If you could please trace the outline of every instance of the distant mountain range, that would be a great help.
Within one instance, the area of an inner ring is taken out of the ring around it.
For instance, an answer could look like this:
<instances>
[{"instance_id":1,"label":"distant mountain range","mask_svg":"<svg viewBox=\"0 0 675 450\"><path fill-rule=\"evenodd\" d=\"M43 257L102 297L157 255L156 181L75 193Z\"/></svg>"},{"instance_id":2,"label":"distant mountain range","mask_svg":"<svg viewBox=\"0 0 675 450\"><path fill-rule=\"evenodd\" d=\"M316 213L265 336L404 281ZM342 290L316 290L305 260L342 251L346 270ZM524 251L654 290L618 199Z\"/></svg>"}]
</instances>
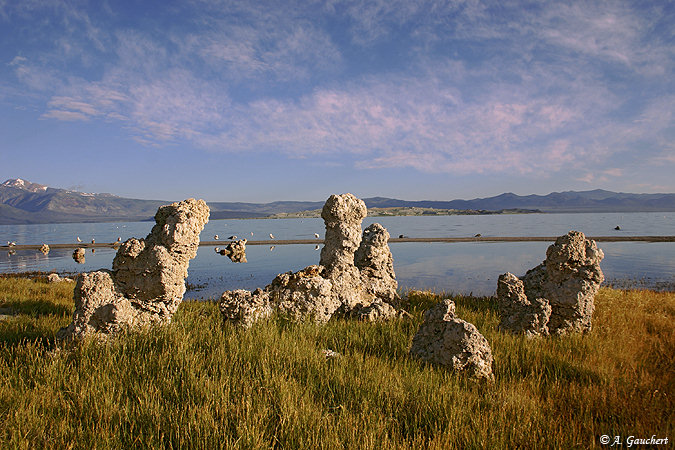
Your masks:
<instances>
[{"instance_id":1,"label":"distant mountain range","mask_svg":"<svg viewBox=\"0 0 675 450\"><path fill-rule=\"evenodd\" d=\"M134 221L151 220L160 205L170 203L169 201L130 199L104 193L97 194L54 188L20 179L10 179L0 185L0 224ZM410 201L380 197L367 198L363 199L368 207L416 207L465 210L481 210L526 209L552 213L569 212L626 212L675 211L675 194L641 194L619 193L602 190L557 192L546 195L532 195L522 196L506 193L493 197L468 200L434 201ZM279 201L270 203L210 202L211 219L265 217L273 214L297 212L321 208L324 202Z\"/></svg>"}]
</instances>

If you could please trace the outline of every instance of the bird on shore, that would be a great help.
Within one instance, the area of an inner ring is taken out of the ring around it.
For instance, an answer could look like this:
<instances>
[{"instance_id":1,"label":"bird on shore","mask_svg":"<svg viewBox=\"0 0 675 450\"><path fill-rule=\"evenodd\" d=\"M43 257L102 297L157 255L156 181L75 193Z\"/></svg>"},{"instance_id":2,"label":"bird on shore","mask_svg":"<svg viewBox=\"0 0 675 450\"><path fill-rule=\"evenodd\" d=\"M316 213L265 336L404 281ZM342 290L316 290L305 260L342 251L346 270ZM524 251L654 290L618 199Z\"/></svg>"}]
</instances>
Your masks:
<instances>
[{"instance_id":1,"label":"bird on shore","mask_svg":"<svg viewBox=\"0 0 675 450\"><path fill-rule=\"evenodd\" d=\"M620 226L617 225L614 229L617 230L621 230Z\"/></svg>"},{"instance_id":2,"label":"bird on shore","mask_svg":"<svg viewBox=\"0 0 675 450\"><path fill-rule=\"evenodd\" d=\"M478 235L477 233L474 237L478 238L482 236L479 232Z\"/></svg>"},{"instance_id":3,"label":"bird on shore","mask_svg":"<svg viewBox=\"0 0 675 450\"><path fill-rule=\"evenodd\" d=\"M214 240L219 240L219 235L215 234L217 235L214 235Z\"/></svg>"},{"instance_id":4,"label":"bird on shore","mask_svg":"<svg viewBox=\"0 0 675 450\"><path fill-rule=\"evenodd\" d=\"M317 244L314 249L315 250L319 250L320 246Z\"/></svg>"},{"instance_id":5,"label":"bird on shore","mask_svg":"<svg viewBox=\"0 0 675 450\"><path fill-rule=\"evenodd\" d=\"M271 239L275 239L275 236L274 238L273 234L270 233L269 236Z\"/></svg>"},{"instance_id":6,"label":"bird on shore","mask_svg":"<svg viewBox=\"0 0 675 450\"><path fill-rule=\"evenodd\" d=\"M220 248L219 247L215 247L215 249L214 249L217 254L220 250Z\"/></svg>"},{"instance_id":7,"label":"bird on shore","mask_svg":"<svg viewBox=\"0 0 675 450\"><path fill-rule=\"evenodd\" d=\"M233 236L229 236L228 239L231 240L237 239L237 236L235 235L231 235Z\"/></svg>"},{"instance_id":8,"label":"bird on shore","mask_svg":"<svg viewBox=\"0 0 675 450\"><path fill-rule=\"evenodd\" d=\"M78 235L76 238L77 242L82 242L82 241Z\"/></svg>"},{"instance_id":9,"label":"bird on shore","mask_svg":"<svg viewBox=\"0 0 675 450\"><path fill-rule=\"evenodd\" d=\"M254 232L250 232L250 235L253 236L254 234Z\"/></svg>"},{"instance_id":10,"label":"bird on shore","mask_svg":"<svg viewBox=\"0 0 675 450\"><path fill-rule=\"evenodd\" d=\"M12 247L16 245L16 242L12 241L13 242L7 241L7 245L8 247Z\"/></svg>"},{"instance_id":11,"label":"bird on shore","mask_svg":"<svg viewBox=\"0 0 675 450\"><path fill-rule=\"evenodd\" d=\"M275 246L273 245L271 246L270 247L270 251L273 251L275 248Z\"/></svg>"},{"instance_id":12,"label":"bird on shore","mask_svg":"<svg viewBox=\"0 0 675 450\"><path fill-rule=\"evenodd\" d=\"M402 234L400 234L399 237L399 239L402 239L408 237Z\"/></svg>"},{"instance_id":13,"label":"bird on shore","mask_svg":"<svg viewBox=\"0 0 675 450\"><path fill-rule=\"evenodd\" d=\"M117 240L118 243L121 242L121 237L118 237Z\"/></svg>"},{"instance_id":14,"label":"bird on shore","mask_svg":"<svg viewBox=\"0 0 675 450\"><path fill-rule=\"evenodd\" d=\"M96 239L92 238L91 243L94 244L95 244L95 240Z\"/></svg>"},{"instance_id":15,"label":"bird on shore","mask_svg":"<svg viewBox=\"0 0 675 450\"><path fill-rule=\"evenodd\" d=\"M314 233L314 237L318 239L320 236L318 233Z\"/></svg>"}]
</instances>

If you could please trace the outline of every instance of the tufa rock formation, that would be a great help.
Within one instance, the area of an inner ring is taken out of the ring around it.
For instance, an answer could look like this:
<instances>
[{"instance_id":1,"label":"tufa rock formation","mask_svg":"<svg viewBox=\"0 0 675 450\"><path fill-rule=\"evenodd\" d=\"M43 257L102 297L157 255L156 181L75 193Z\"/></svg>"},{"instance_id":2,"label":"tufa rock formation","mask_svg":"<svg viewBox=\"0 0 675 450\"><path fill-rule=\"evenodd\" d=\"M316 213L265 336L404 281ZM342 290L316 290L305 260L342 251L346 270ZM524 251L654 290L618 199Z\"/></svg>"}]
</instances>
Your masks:
<instances>
[{"instance_id":1,"label":"tufa rock formation","mask_svg":"<svg viewBox=\"0 0 675 450\"><path fill-rule=\"evenodd\" d=\"M366 306L360 307L360 305L355 308L351 315L361 320L371 322L387 321L397 316L397 312L395 308L381 299L382 298L376 298L373 302Z\"/></svg>"},{"instance_id":2,"label":"tufa rock formation","mask_svg":"<svg viewBox=\"0 0 675 450\"><path fill-rule=\"evenodd\" d=\"M45 255L49 254L50 248L47 244L43 243L40 248L39 250Z\"/></svg>"},{"instance_id":3,"label":"tufa rock formation","mask_svg":"<svg viewBox=\"0 0 675 450\"><path fill-rule=\"evenodd\" d=\"M324 266L313 265L295 273L289 272L278 275L265 289L274 307L284 316L294 321L300 321L311 318L320 323L326 323L342 305L342 300L345 296L338 292L338 286L328 279ZM339 285L349 290L348 282L353 282L352 278ZM346 298L351 296L348 290Z\"/></svg>"},{"instance_id":4,"label":"tufa rock formation","mask_svg":"<svg viewBox=\"0 0 675 450\"><path fill-rule=\"evenodd\" d=\"M502 316L500 327L505 330L517 333L523 332L529 335L546 334L546 327L550 334L563 334L571 332L586 332L591 330L594 307L594 298L604 278L600 265L604 255L594 241L586 239L582 232L571 231L565 235L560 237L547 249L545 262L528 271L521 280L510 274L505 274L499 277L497 294ZM550 315L545 328L543 324L549 307Z\"/></svg>"},{"instance_id":5,"label":"tufa rock formation","mask_svg":"<svg viewBox=\"0 0 675 450\"><path fill-rule=\"evenodd\" d=\"M410 355L428 362L445 367L458 372L463 372L476 379L490 381L494 379L492 369L493 359L490 345L474 325L455 317L455 305L451 300L446 299L424 312L424 320L412 341Z\"/></svg>"},{"instance_id":6,"label":"tufa rock formation","mask_svg":"<svg viewBox=\"0 0 675 450\"><path fill-rule=\"evenodd\" d=\"M47 276L47 279L48 283L70 282L71 282L75 281L71 278L67 277L60 277L58 274L54 273L52 273Z\"/></svg>"},{"instance_id":7,"label":"tufa rock formation","mask_svg":"<svg viewBox=\"0 0 675 450\"><path fill-rule=\"evenodd\" d=\"M80 264L84 264L85 262L85 249L83 248L79 248L75 249L72 255L73 260L77 263Z\"/></svg>"},{"instance_id":8,"label":"tufa rock formation","mask_svg":"<svg viewBox=\"0 0 675 450\"><path fill-rule=\"evenodd\" d=\"M298 272L288 272L277 276L264 290L273 308L288 318L298 321L310 318L320 323L327 322L335 313L350 314L361 308L366 307L378 299L386 303L395 302L398 298L396 293L397 285L393 268L393 260L387 244L389 234L379 223L368 227L362 238L361 222L366 216L365 203L351 194L333 195L326 201L321 214L326 226L324 246L321 252L320 264L310 266ZM374 313L367 317L389 317L385 314ZM254 293L251 301L257 302Z\"/></svg>"},{"instance_id":9,"label":"tufa rock formation","mask_svg":"<svg viewBox=\"0 0 675 450\"><path fill-rule=\"evenodd\" d=\"M121 245L113 261L112 271L105 270L79 274L74 292L75 308L72 323L59 331L58 337L80 337L92 333L112 334L129 327L142 326L148 324L168 322L177 309L184 295L189 261L196 256L199 243L199 234L208 220L210 210L203 200L190 199L160 207L155 216L156 223L148 236L144 239L131 238Z\"/></svg>"},{"instance_id":10,"label":"tufa rock formation","mask_svg":"<svg viewBox=\"0 0 675 450\"><path fill-rule=\"evenodd\" d=\"M228 244L225 249L229 258L232 262L239 263L247 263L246 254L246 247L247 239L240 239L242 240L233 241Z\"/></svg>"},{"instance_id":11,"label":"tufa rock formation","mask_svg":"<svg viewBox=\"0 0 675 450\"><path fill-rule=\"evenodd\" d=\"M361 272L368 293L382 300L387 303L394 304L397 302L398 298L396 291L397 285L393 265L393 257L388 245L389 236L388 230L378 223L374 223L364 230L361 243L355 254L355 265Z\"/></svg>"},{"instance_id":12,"label":"tufa rock formation","mask_svg":"<svg viewBox=\"0 0 675 450\"><path fill-rule=\"evenodd\" d=\"M320 264L326 268L329 276L333 273L338 274L345 270L350 271L354 266L354 253L358 249L362 236L361 223L367 214L365 203L351 194L331 195L324 205L322 211L321 216L324 220L326 228L324 246L321 252Z\"/></svg>"},{"instance_id":13,"label":"tufa rock formation","mask_svg":"<svg viewBox=\"0 0 675 450\"><path fill-rule=\"evenodd\" d=\"M549 334L548 324L551 313L551 307L547 299L543 298L528 299L525 293L523 282L510 272L499 276L497 294L501 316L500 329L509 331L515 334L523 333L529 337Z\"/></svg>"},{"instance_id":14,"label":"tufa rock formation","mask_svg":"<svg viewBox=\"0 0 675 450\"><path fill-rule=\"evenodd\" d=\"M259 289L251 293L250 291L242 290L226 291L221 297L219 304L220 311L224 318L247 329L251 327L257 320L269 317L273 313L267 293Z\"/></svg>"}]
</instances>

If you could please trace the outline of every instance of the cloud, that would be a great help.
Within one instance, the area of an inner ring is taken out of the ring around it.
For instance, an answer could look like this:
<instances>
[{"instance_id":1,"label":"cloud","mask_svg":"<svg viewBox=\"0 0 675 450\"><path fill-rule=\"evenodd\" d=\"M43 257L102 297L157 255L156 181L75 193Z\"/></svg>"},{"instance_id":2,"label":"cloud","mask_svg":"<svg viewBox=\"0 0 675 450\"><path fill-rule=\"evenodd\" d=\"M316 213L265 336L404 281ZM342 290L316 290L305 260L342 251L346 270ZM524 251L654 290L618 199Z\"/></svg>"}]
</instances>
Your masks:
<instances>
[{"instance_id":1,"label":"cloud","mask_svg":"<svg viewBox=\"0 0 675 450\"><path fill-rule=\"evenodd\" d=\"M252 25L244 26L231 26L226 23L218 22L219 31L190 39L187 51L196 51L207 65L224 70L224 75L239 81L252 77L258 79L264 76L270 76L279 81L296 80L305 80L324 73L328 70L337 70L341 60L340 52L325 33L308 23L301 22L293 25L285 23L264 23L263 31L258 27Z\"/></svg>"},{"instance_id":2,"label":"cloud","mask_svg":"<svg viewBox=\"0 0 675 450\"><path fill-rule=\"evenodd\" d=\"M661 22L659 6L640 10L625 2L524 5L520 2L339 0L322 2L291 2L282 10L264 2L202 1L172 6L143 21L134 16L122 27L110 11L91 12L50 2L43 6L57 12L63 32L58 47L59 62L47 54L14 54L8 66L23 85L46 96L44 119L76 121L119 121L137 142L160 147L178 142L199 150L236 153L274 153L321 162L339 161L361 169L408 168L431 173L505 173L532 176L568 171L588 182L624 175L614 161L626 163L637 147L646 161L671 161L673 85L663 74L672 74L673 51L666 39L655 38L653 29ZM10 17L29 15L29 7L5 8L1 10ZM613 166L612 171L587 173L589 164Z\"/></svg>"},{"instance_id":3,"label":"cloud","mask_svg":"<svg viewBox=\"0 0 675 450\"><path fill-rule=\"evenodd\" d=\"M51 119L55 119L63 121L86 121L90 119L90 116L87 115L80 112L63 110L50 110L43 114L41 118Z\"/></svg>"},{"instance_id":4,"label":"cloud","mask_svg":"<svg viewBox=\"0 0 675 450\"><path fill-rule=\"evenodd\" d=\"M605 170L588 171L577 177L577 180L585 183L589 185L597 185L603 183L607 183L614 179L624 176L626 170L619 168L610 168Z\"/></svg>"},{"instance_id":5,"label":"cloud","mask_svg":"<svg viewBox=\"0 0 675 450\"><path fill-rule=\"evenodd\" d=\"M55 109L69 110L71 111L80 113L86 116L96 116L101 114L93 105L68 97L53 97L48 104L49 107Z\"/></svg>"},{"instance_id":6,"label":"cloud","mask_svg":"<svg viewBox=\"0 0 675 450\"><path fill-rule=\"evenodd\" d=\"M63 82L60 76L52 68L43 68L38 63L17 54L8 65L13 71L16 77L20 82L31 90L43 92L52 92L59 89L63 86Z\"/></svg>"}]
</instances>

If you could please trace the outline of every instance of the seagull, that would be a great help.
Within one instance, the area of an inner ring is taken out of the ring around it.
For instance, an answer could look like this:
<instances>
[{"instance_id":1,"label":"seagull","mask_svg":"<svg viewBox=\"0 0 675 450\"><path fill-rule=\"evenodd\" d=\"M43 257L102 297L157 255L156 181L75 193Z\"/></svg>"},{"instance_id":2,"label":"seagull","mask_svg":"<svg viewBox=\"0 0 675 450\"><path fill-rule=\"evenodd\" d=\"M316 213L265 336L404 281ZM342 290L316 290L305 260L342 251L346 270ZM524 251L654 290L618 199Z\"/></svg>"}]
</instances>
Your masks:
<instances>
[{"instance_id":1,"label":"seagull","mask_svg":"<svg viewBox=\"0 0 675 450\"><path fill-rule=\"evenodd\" d=\"M95 244L95 240L96 239L92 238L91 243L94 244Z\"/></svg>"},{"instance_id":2,"label":"seagull","mask_svg":"<svg viewBox=\"0 0 675 450\"><path fill-rule=\"evenodd\" d=\"M270 251L273 251L275 248L275 246L273 245L271 246L270 247Z\"/></svg>"},{"instance_id":3,"label":"seagull","mask_svg":"<svg viewBox=\"0 0 675 450\"><path fill-rule=\"evenodd\" d=\"M76 238L77 242L82 242L82 241L79 236L77 237Z\"/></svg>"},{"instance_id":4,"label":"seagull","mask_svg":"<svg viewBox=\"0 0 675 450\"><path fill-rule=\"evenodd\" d=\"M214 235L214 240L219 240L219 235L215 234L217 235Z\"/></svg>"},{"instance_id":5,"label":"seagull","mask_svg":"<svg viewBox=\"0 0 675 450\"><path fill-rule=\"evenodd\" d=\"M477 233L474 237L478 238L482 236L479 232L478 235Z\"/></svg>"},{"instance_id":6,"label":"seagull","mask_svg":"<svg viewBox=\"0 0 675 450\"><path fill-rule=\"evenodd\" d=\"M215 247L215 249L214 249L217 254L220 250L220 248L219 247Z\"/></svg>"},{"instance_id":7,"label":"seagull","mask_svg":"<svg viewBox=\"0 0 675 450\"><path fill-rule=\"evenodd\" d=\"M231 240L237 239L237 236L235 235L231 235L233 236L229 236L228 239Z\"/></svg>"},{"instance_id":8,"label":"seagull","mask_svg":"<svg viewBox=\"0 0 675 450\"><path fill-rule=\"evenodd\" d=\"M320 236L318 233L314 233L314 237L318 239Z\"/></svg>"},{"instance_id":9,"label":"seagull","mask_svg":"<svg viewBox=\"0 0 675 450\"><path fill-rule=\"evenodd\" d=\"M315 250L319 250L320 246L317 244L314 249Z\"/></svg>"},{"instance_id":10,"label":"seagull","mask_svg":"<svg viewBox=\"0 0 675 450\"><path fill-rule=\"evenodd\" d=\"M616 230L620 230L621 229L620 226L617 225L614 229Z\"/></svg>"},{"instance_id":11,"label":"seagull","mask_svg":"<svg viewBox=\"0 0 675 450\"><path fill-rule=\"evenodd\" d=\"M252 232L250 232L250 235L252 236L255 234Z\"/></svg>"},{"instance_id":12,"label":"seagull","mask_svg":"<svg viewBox=\"0 0 675 450\"><path fill-rule=\"evenodd\" d=\"M121 237L118 237L117 240L117 242L121 242Z\"/></svg>"},{"instance_id":13,"label":"seagull","mask_svg":"<svg viewBox=\"0 0 675 450\"><path fill-rule=\"evenodd\" d=\"M275 239L273 235L273 234L270 233L269 236L271 239Z\"/></svg>"}]
</instances>

